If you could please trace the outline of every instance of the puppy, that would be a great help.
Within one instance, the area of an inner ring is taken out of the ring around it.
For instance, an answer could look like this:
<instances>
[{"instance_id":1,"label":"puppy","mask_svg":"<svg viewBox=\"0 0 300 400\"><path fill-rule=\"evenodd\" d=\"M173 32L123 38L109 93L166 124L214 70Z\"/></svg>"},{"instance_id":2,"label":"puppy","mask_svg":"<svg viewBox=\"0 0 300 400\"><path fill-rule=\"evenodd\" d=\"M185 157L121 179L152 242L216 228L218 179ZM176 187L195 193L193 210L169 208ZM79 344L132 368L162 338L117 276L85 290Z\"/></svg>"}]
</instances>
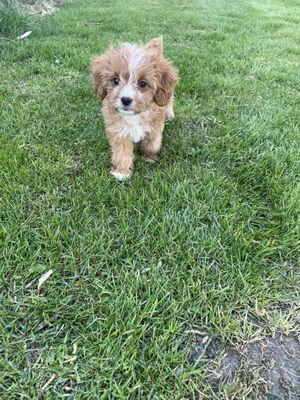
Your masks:
<instances>
[{"instance_id":1,"label":"puppy","mask_svg":"<svg viewBox=\"0 0 300 400\"><path fill-rule=\"evenodd\" d=\"M121 181L129 177L132 172L134 156L133 148L135 143L141 142L141 149L147 161L151 162L155 161L157 155L160 150L165 121L174 118L173 105L173 90L178 77L177 73L170 61L164 58L163 51L163 40L161 36L152 40L148 43L142 46L125 43L116 49L110 48L102 55L92 61L93 86L96 93L103 103L102 112L104 117L106 134L112 150L112 168L111 172L114 177Z\"/></svg>"}]
</instances>

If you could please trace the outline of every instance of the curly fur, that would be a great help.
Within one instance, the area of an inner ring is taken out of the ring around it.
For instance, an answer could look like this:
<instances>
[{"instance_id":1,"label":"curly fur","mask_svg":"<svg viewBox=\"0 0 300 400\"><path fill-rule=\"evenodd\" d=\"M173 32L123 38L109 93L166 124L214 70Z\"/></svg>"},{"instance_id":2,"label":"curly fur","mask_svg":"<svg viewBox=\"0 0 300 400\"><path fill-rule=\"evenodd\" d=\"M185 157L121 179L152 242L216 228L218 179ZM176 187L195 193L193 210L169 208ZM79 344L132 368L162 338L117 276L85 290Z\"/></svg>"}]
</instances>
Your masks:
<instances>
[{"instance_id":1,"label":"curly fur","mask_svg":"<svg viewBox=\"0 0 300 400\"><path fill-rule=\"evenodd\" d=\"M112 151L112 174L118 179L123 180L129 176L133 168L133 143L141 142L141 147L147 160L154 160L160 149L165 121L174 117L173 106L173 93L175 84L178 79L178 75L170 60L164 59L163 50L163 41L161 37L154 39L142 46L125 43L117 48L109 48L104 54L93 59L92 64L93 86L96 93L103 103L102 110L105 122L106 132ZM125 104L123 98L132 100L129 105Z\"/></svg>"}]
</instances>

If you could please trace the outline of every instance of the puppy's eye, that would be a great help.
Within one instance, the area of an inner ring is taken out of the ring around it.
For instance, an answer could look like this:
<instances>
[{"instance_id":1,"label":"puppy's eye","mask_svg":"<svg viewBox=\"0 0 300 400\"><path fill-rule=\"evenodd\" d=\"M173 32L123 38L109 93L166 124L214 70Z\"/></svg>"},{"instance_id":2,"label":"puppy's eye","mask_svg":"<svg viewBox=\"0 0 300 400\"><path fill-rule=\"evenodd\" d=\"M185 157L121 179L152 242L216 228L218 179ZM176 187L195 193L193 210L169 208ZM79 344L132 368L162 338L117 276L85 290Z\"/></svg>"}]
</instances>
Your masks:
<instances>
[{"instance_id":1,"label":"puppy's eye","mask_svg":"<svg viewBox=\"0 0 300 400\"><path fill-rule=\"evenodd\" d=\"M118 86L120 82L120 79L118 77L114 77L116 78L113 78L113 82L115 86Z\"/></svg>"},{"instance_id":2,"label":"puppy's eye","mask_svg":"<svg viewBox=\"0 0 300 400\"><path fill-rule=\"evenodd\" d=\"M148 83L144 81L140 81L138 84L139 87L141 88L145 88L147 84Z\"/></svg>"}]
</instances>

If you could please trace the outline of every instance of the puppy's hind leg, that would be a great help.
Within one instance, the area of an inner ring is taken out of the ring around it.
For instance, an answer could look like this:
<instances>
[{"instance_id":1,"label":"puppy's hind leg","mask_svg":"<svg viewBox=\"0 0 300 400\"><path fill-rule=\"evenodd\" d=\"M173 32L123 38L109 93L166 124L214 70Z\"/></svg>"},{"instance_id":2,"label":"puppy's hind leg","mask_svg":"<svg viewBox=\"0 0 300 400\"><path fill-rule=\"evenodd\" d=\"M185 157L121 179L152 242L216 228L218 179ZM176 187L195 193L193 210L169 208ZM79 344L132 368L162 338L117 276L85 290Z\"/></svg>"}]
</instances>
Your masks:
<instances>
[{"instance_id":1,"label":"puppy's hind leg","mask_svg":"<svg viewBox=\"0 0 300 400\"><path fill-rule=\"evenodd\" d=\"M169 102L166 107L165 122L170 121L175 118L175 116L173 108L173 101L174 97L173 94Z\"/></svg>"},{"instance_id":2,"label":"puppy's hind leg","mask_svg":"<svg viewBox=\"0 0 300 400\"><path fill-rule=\"evenodd\" d=\"M160 126L162 127L157 127L155 131L150 131L141 142L141 150L144 155L147 162L153 162L157 159L157 155L159 152L161 148L162 139L162 135L164 127L164 125Z\"/></svg>"}]
</instances>

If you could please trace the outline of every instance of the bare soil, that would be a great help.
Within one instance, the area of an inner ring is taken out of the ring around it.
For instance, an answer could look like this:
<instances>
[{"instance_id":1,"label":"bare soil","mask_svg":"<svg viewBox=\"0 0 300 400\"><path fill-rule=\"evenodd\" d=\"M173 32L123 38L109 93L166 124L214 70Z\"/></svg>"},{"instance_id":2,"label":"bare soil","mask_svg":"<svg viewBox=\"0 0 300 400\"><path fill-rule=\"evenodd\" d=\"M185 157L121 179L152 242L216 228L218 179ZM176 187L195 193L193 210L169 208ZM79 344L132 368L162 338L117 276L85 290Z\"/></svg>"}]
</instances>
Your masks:
<instances>
[{"instance_id":1,"label":"bare soil","mask_svg":"<svg viewBox=\"0 0 300 400\"><path fill-rule=\"evenodd\" d=\"M224 387L234 384L243 383L243 386L251 388L251 393L250 398L273 400L277 399L300 400L300 343L298 338L294 336L287 336L278 333L274 337L270 337L252 342L244 342L242 345L234 343L226 347L217 339L203 335L195 335L190 352L190 361L196 364L205 363L208 367L207 381L210 385L213 393L218 394L224 393Z\"/></svg>"},{"instance_id":2,"label":"bare soil","mask_svg":"<svg viewBox=\"0 0 300 400\"><path fill-rule=\"evenodd\" d=\"M63 2L63 0L53 0L49 1L39 2L28 3L24 4L23 7L25 11L29 14L34 15L38 15L45 16L50 14L54 12L57 8L61 6Z\"/></svg>"}]
</instances>

